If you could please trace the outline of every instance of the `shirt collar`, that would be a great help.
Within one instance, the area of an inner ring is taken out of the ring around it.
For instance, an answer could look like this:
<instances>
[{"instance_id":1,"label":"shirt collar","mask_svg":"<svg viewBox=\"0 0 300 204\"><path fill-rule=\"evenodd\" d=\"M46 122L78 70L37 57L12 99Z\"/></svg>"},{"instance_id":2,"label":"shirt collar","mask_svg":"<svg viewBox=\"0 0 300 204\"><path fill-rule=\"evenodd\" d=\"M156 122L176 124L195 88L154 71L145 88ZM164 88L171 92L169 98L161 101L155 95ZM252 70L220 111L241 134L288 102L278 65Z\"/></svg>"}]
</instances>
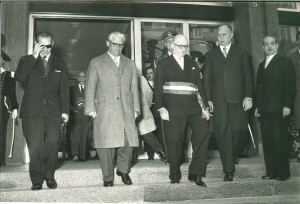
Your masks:
<instances>
[{"instance_id":1,"label":"shirt collar","mask_svg":"<svg viewBox=\"0 0 300 204\"><path fill-rule=\"evenodd\" d=\"M48 61L49 61L49 56L50 58L51 53L47 55L45 59ZM40 57L43 58L43 56Z\"/></svg>"},{"instance_id":2,"label":"shirt collar","mask_svg":"<svg viewBox=\"0 0 300 204\"><path fill-rule=\"evenodd\" d=\"M119 60L120 58L120 56L116 56L112 55L108 50L108 53L113 60L115 59Z\"/></svg>"},{"instance_id":3,"label":"shirt collar","mask_svg":"<svg viewBox=\"0 0 300 204\"><path fill-rule=\"evenodd\" d=\"M224 47L225 49L226 47L227 52L228 52L231 46L231 42L230 44L226 46L221 46L220 44L220 48L222 52Z\"/></svg>"},{"instance_id":4,"label":"shirt collar","mask_svg":"<svg viewBox=\"0 0 300 204\"><path fill-rule=\"evenodd\" d=\"M271 60L277 53L277 52L271 55L267 55L269 56L265 57Z\"/></svg>"},{"instance_id":5,"label":"shirt collar","mask_svg":"<svg viewBox=\"0 0 300 204\"><path fill-rule=\"evenodd\" d=\"M6 71L2 66L1 69L1 73L5 72Z\"/></svg>"},{"instance_id":6,"label":"shirt collar","mask_svg":"<svg viewBox=\"0 0 300 204\"><path fill-rule=\"evenodd\" d=\"M85 85L86 84L81 85L81 84L78 83L79 89L82 85L83 87L84 89Z\"/></svg>"}]
</instances>

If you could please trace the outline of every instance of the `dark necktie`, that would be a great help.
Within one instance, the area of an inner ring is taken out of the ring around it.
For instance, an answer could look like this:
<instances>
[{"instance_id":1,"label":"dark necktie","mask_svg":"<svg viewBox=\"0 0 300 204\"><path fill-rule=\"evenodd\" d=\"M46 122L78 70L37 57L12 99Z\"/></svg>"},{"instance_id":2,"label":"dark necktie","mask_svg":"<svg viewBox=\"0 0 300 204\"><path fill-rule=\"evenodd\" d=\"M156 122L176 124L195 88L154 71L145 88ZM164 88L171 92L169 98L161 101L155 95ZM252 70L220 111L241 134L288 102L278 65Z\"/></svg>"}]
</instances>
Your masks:
<instances>
[{"instance_id":1,"label":"dark necktie","mask_svg":"<svg viewBox=\"0 0 300 204\"><path fill-rule=\"evenodd\" d=\"M45 74L47 75L48 71L47 64L48 62L45 55L44 57L43 55L42 59L44 67Z\"/></svg>"},{"instance_id":2,"label":"dark necktie","mask_svg":"<svg viewBox=\"0 0 300 204\"><path fill-rule=\"evenodd\" d=\"M83 95L84 93L84 89L83 85L80 85L80 90Z\"/></svg>"}]
</instances>

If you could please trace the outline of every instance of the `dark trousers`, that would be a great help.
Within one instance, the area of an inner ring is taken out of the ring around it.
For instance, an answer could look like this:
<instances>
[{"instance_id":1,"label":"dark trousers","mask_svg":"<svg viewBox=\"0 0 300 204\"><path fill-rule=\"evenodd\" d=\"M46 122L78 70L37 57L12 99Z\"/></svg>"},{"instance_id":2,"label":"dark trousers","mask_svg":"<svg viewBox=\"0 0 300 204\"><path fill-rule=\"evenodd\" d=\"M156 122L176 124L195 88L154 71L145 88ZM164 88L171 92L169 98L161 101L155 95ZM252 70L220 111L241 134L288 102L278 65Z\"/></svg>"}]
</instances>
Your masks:
<instances>
[{"instance_id":1,"label":"dark trousers","mask_svg":"<svg viewBox=\"0 0 300 204\"><path fill-rule=\"evenodd\" d=\"M140 135L140 136L145 143L146 144L153 150L151 151L157 152L155 153L162 152L163 152L163 148L161 144L160 144L158 140L152 133L152 132L142 135Z\"/></svg>"},{"instance_id":2,"label":"dark trousers","mask_svg":"<svg viewBox=\"0 0 300 204\"><path fill-rule=\"evenodd\" d=\"M7 125L9 117L9 115L6 108L2 107L1 106L0 121L0 126L1 124L0 131L0 165L4 165L6 160L6 149L7 131ZM1 105L3 105L2 103Z\"/></svg>"},{"instance_id":3,"label":"dark trousers","mask_svg":"<svg viewBox=\"0 0 300 204\"><path fill-rule=\"evenodd\" d=\"M72 155L78 155L80 159L86 159L86 155L87 139L89 127L89 123L88 116L84 116L81 121L74 121L71 132L71 147Z\"/></svg>"},{"instance_id":4,"label":"dark trousers","mask_svg":"<svg viewBox=\"0 0 300 204\"><path fill-rule=\"evenodd\" d=\"M124 145L123 147L111 148L96 148L97 153L99 157L103 177L103 181L114 181L114 166L115 154L117 154L117 170L118 170L123 173L129 173L131 169L131 163L133 150L134 148L130 146L130 145L127 137L125 133L124 141Z\"/></svg>"},{"instance_id":5,"label":"dark trousers","mask_svg":"<svg viewBox=\"0 0 300 204\"><path fill-rule=\"evenodd\" d=\"M266 175L271 175L280 176L286 178L290 177L289 156L289 152L287 132L288 122L288 118L283 118L282 112L261 112L261 126L262 140L266 170Z\"/></svg>"},{"instance_id":6,"label":"dark trousers","mask_svg":"<svg viewBox=\"0 0 300 204\"><path fill-rule=\"evenodd\" d=\"M214 104L214 128L215 136L220 155L224 173L225 172L235 172L235 160L237 156L238 142L239 136L243 130L247 129L247 114L242 108L242 104Z\"/></svg>"},{"instance_id":7,"label":"dark trousers","mask_svg":"<svg viewBox=\"0 0 300 204\"><path fill-rule=\"evenodd\" d=\"M189 168L189 173L202 176L205 176L206 172L206 158L208 146L209 139L208 128L208 124L206 120L201 117L201 114L191 114L193 115L179 116L169 115L170 121L164 121L164 130L168 153L170 165L169 164L170 172L169 179L181 179L181 173L180 168L183 150L183 144L186 134L187 124L192 130L191 141L193 150L192 159Z\"/></svg>"},{"instance_id":8,"label":"dark trousers","mask_svg":"<svg viewBox=\"0 0 300 204\"><path fill-rule=\"evenodd\" d=\"M30 159L29 170L31 180L33 184L43 183L44 178L49 179L54 179L54 175L56 167L58 156L58 141L59 135L60 121L51 117L47 117L42 114L41 115L32 117L22 117L22 129L25 137L29 152Z\"/></svg>"}]
</instances>

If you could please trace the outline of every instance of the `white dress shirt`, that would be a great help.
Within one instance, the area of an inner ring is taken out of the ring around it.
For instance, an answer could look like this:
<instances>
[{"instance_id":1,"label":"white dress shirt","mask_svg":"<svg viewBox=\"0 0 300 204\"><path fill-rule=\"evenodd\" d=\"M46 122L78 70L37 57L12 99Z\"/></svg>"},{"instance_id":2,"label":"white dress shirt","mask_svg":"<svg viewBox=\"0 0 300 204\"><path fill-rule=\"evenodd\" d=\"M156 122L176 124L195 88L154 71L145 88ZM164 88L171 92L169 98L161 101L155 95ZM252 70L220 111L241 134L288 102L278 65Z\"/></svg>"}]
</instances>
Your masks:
<instances>
[{"instance_id":1,"label":"white dress shirt","mask_svg":"<svg viewBox=\"0 0 300 204\"><path fill-rule=\"evenodd\" d=\"M173 55L174 57L177 62L180 66L183 71L184 69L184 57L180 57L174 54Z\"/></svg>"},{"instance_id":2,"label":"white dress shirt","mask_svg":"<svg viewBox=\"0 0 300 204\"><path fill-rule=\"evenodd\" d=\"M273 54L266 57L265 66L266 69L269 63L272 59L277 53L277 52Z\"/></svg>"},{"instance_id":3,"label":"white dress shirt","mask_svg":"<svg viewBox=\"0 0 300 204\"><path fill-rule=\"evenodd\" d=\"M112 59L115 63L118 68L120 64L120 56L114 56L109 53L109 50L108 53Z\"/></svg>"},{"instance_id":4,"label":"white dress shirt","mask_svg":"<svg viewBox=\"0 0 300 204\"><path fill-rule=\"evenodd\" d=\"M222 52L225 57L227 57L229 52L230 46L231 48L231 42L230 44L226 46L222 46L220 45L221 52ZM224 52L224 48L226 48L227 56L225 56Z\"/></svg>"}]
</instances>

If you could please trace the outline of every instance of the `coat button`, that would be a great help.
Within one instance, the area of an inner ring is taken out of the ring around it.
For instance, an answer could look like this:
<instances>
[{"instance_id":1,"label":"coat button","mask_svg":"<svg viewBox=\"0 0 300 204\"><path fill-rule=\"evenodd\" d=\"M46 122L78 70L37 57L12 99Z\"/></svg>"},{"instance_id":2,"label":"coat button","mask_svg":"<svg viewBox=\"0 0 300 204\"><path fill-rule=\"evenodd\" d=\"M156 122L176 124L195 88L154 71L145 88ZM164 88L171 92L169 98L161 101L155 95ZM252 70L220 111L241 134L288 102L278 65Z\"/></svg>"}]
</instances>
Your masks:
<instances>
[{"instance_id":1,"label":"coat button","mask_svg":"<svg viewBox=\"0 0 300 204\"><path fill-rule=\"evenodd\" d=\"M117 100L119 100L119 97L117 97Z\"/></svg>"}]
</instances>

